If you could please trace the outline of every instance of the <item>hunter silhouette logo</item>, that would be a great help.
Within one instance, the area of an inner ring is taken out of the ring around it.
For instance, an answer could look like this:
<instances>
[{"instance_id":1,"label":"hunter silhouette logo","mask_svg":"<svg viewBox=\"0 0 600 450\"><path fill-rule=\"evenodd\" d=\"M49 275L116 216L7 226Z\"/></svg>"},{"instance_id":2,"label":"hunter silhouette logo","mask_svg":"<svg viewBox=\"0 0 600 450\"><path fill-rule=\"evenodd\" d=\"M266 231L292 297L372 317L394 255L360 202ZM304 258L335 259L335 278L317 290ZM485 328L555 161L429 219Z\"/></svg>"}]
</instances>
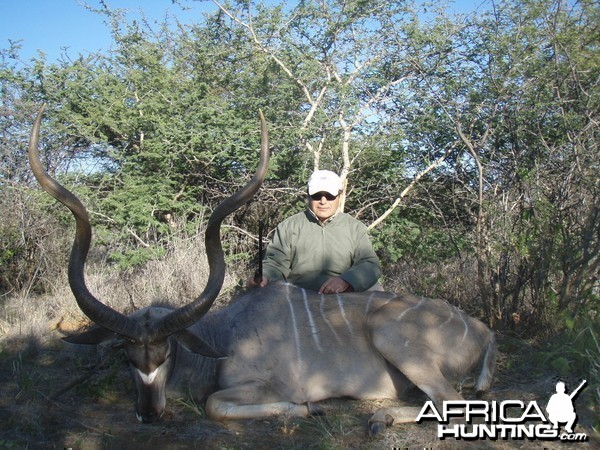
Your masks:
<instances>
[{"instance_id":1,"label":"hunter silhouette logo","mask_svg":"<svg viewBox=\"0 0 600 450\"><path fill-rule=\"evenodd\" d=\"M581 384L570 394L565 394L565 382L559 381L556 385L556 393L552 395L546 407L548 418L553 425L553 429L558 429L559 423L566 423L565 431L571 435L573 432L573 427L577 419L577 418L573 404L573 399L580 391L586 383L584 379Z\"/></svg>"},{"instance_id":2,"label":"hunter silhouette logo","mask_svg":"<svg viewBox=\"0 0 600 450\"><path fill-rule=\"evenodd\" d=\"M470 440L479 439L549 440L574 441L587 441L586 433L574 433L573 429L577 419L573 401L585 385L587 380L583 380L575 390L567 395L565 383L560 380L556 385L556 393L551 396L545 409L547 416L536 401L507 400L501 401L463 400L443 401L439 410L431 399L426 402L416 419L417 424L425 420L434 420L438 422L438 438L443 439L450 438ZM562 433L559 424L566 424Z\"/></svg>"}]
</instances>

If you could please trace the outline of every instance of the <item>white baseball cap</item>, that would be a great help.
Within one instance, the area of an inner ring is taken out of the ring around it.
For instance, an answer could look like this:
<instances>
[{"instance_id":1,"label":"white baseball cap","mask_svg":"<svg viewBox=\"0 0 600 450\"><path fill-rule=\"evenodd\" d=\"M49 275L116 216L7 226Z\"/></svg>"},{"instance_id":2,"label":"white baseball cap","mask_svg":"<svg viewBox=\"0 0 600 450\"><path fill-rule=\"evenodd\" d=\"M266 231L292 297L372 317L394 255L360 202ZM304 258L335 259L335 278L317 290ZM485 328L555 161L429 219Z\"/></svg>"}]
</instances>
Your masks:
<instances>
[{"instance_id":1,"label":"white baseball cap","mask_svg":"<svg viewBox=\"0 0 600 450\"><path fill-rule=\"evenodd\" d=\"M311 195L321 192L327 192L336 197L342 190L342 181L340 177L332 171L326 170L316 170L310 177L308 183L308 194Z\"/></svg>"}]
</instances>

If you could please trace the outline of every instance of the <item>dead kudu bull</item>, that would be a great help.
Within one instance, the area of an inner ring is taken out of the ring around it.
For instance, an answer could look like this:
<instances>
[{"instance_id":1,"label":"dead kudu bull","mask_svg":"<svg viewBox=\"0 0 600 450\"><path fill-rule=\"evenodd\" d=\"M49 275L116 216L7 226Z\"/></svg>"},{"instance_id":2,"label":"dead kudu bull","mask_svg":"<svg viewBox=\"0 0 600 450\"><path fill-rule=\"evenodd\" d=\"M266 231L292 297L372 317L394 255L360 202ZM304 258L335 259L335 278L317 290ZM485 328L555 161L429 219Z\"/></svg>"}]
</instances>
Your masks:
<instances>
[{"instance_id":1,"label":"dead kudu bull","mask_svg":"<svg viewBox=\"0 0 600 450\"><path fill-rule=\"evenodd\" d=\"M358 399L397 398L414 384L436 402L462 399L450 381L464 376L483 362L476 389L483 392L490 387L494 371L496 348L494 335L485 325L444 301L387 292L348 293L337 295L321 295L287 284L276 284L249 292L225 308L208 312L222 286L225 266L220 239L220 225L224 218L251 198L264 180L268 162L268 142L266 125L261 114L261 145L260 162L252 181L218 206L209 219L205 239L210 274L205 289L197 299L178 309L148 307L126 316L101 303L87 289L84 278L84 267L91 240L91 228L85 208L76 197L49 177L39 161L38 144L42 107L33 128L29 148L30 165L41 186L71 210L76 220L76 234L70 258L68 273L71 289L81 309L98 327L66 339L77 344L96 344L117 338L122 340L132 371L137 391L136 414L140 421L149 422L159 419L165 408L167 382L171 385L184 379L190 392L200 398L207 395L206 412L213 419L235 419L256 418L280 414L307 416L321 411L313 403L329 398L346 397ZM389 424L415 421L419 407L380 408L369 420L371 433L376 433Z\"/></svg>"}]
</instances>

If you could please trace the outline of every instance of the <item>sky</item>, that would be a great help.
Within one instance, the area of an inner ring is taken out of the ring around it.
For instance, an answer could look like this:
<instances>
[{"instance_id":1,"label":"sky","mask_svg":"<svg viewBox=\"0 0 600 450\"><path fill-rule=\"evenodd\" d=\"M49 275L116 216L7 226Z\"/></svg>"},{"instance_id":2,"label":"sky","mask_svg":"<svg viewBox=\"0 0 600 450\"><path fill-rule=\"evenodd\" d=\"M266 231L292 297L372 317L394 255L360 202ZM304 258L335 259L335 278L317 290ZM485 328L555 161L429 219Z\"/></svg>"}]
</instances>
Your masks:
<instances>
[{"instance_id":1,"label":"sky","mask_svg":"<svg viewBox=\"0 0 600 450\"><path fill-rule=\"evenodd\" d=\"M112 43L109 27L103 23L102 15L86 10L84 3L99 9L101 0L0 0L0 49L10 48L10 41L20 41L21 49L20 53L22 60L26 61L38 55L38 51L43 52L49 61L55 61L66 52L69 57L76 58L80 53L85 55L90 53L109 50ZM171 0L104 0L111 9L126 9L128 19L140 18L142 10L147 20L159 22L168 14L177 17L182 23L191 23L201 19L202 10L215 8L211 2L184 2L193 9L183 12L181 7L173 4ZM455 9L464 12L472 11L486 0L455 0Z\"/></svg>"},{"instance_id":2,"label":"sky","mask_svg":"<svg viewBox=\"0 0 600 450\"><path fill-rule=\"evenodd\" d=\"M86 54L108 50L112 43L109 27L103 23L104 17L85 8L85 4L100 9L100 0L0 0L0 48L10 48L10 41L20 41L22 58L26 60L37 55L38 50L46 54L49 61L57 60L66 51L69 56L73 58L80 54ZM181 22L193 22L195 18L201 19L201 9L212 6L211 2L188 2L195 8L190 11L182 11L181 7L173 4L170 0L106 0L105 3L112 9L127 9L127 17L133 19L141 17L141 10L150 21L162 22L166 14L178 17Z\"/></svg>"}]
</instances>

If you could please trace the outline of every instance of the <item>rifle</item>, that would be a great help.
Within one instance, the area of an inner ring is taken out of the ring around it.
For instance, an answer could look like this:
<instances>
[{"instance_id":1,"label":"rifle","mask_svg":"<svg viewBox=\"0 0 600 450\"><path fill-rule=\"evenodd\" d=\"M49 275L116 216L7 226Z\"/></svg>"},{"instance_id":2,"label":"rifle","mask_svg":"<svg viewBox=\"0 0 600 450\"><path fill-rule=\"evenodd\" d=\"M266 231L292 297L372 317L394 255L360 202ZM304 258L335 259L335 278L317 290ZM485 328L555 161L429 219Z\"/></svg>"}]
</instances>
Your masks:
<instances>
[{"instance_id":1,"label":"rifle","mask_svg":"<svg viewBox=\"0 0 600 450\"><path fill-rule=\"evenodd\" d=\"M263 245L263 236L264 228L265 224L263 220L259 220L258 239L258 264L257 269L254 276L254 283L260 284L262 280L263 276L263 252L264 254Z\"/></svg>"},{"instance_id":2,"label":"rifle","mask_svg":"<svg viewBox=\"0 0 600 450\"><path fill-rule=\"evenodd\" d=\"M583 380L579 386L571 393L569 394L569 398L572 399L576 396L581 389L587 382L587 380Z\"/></svg>"}]
</instances>

